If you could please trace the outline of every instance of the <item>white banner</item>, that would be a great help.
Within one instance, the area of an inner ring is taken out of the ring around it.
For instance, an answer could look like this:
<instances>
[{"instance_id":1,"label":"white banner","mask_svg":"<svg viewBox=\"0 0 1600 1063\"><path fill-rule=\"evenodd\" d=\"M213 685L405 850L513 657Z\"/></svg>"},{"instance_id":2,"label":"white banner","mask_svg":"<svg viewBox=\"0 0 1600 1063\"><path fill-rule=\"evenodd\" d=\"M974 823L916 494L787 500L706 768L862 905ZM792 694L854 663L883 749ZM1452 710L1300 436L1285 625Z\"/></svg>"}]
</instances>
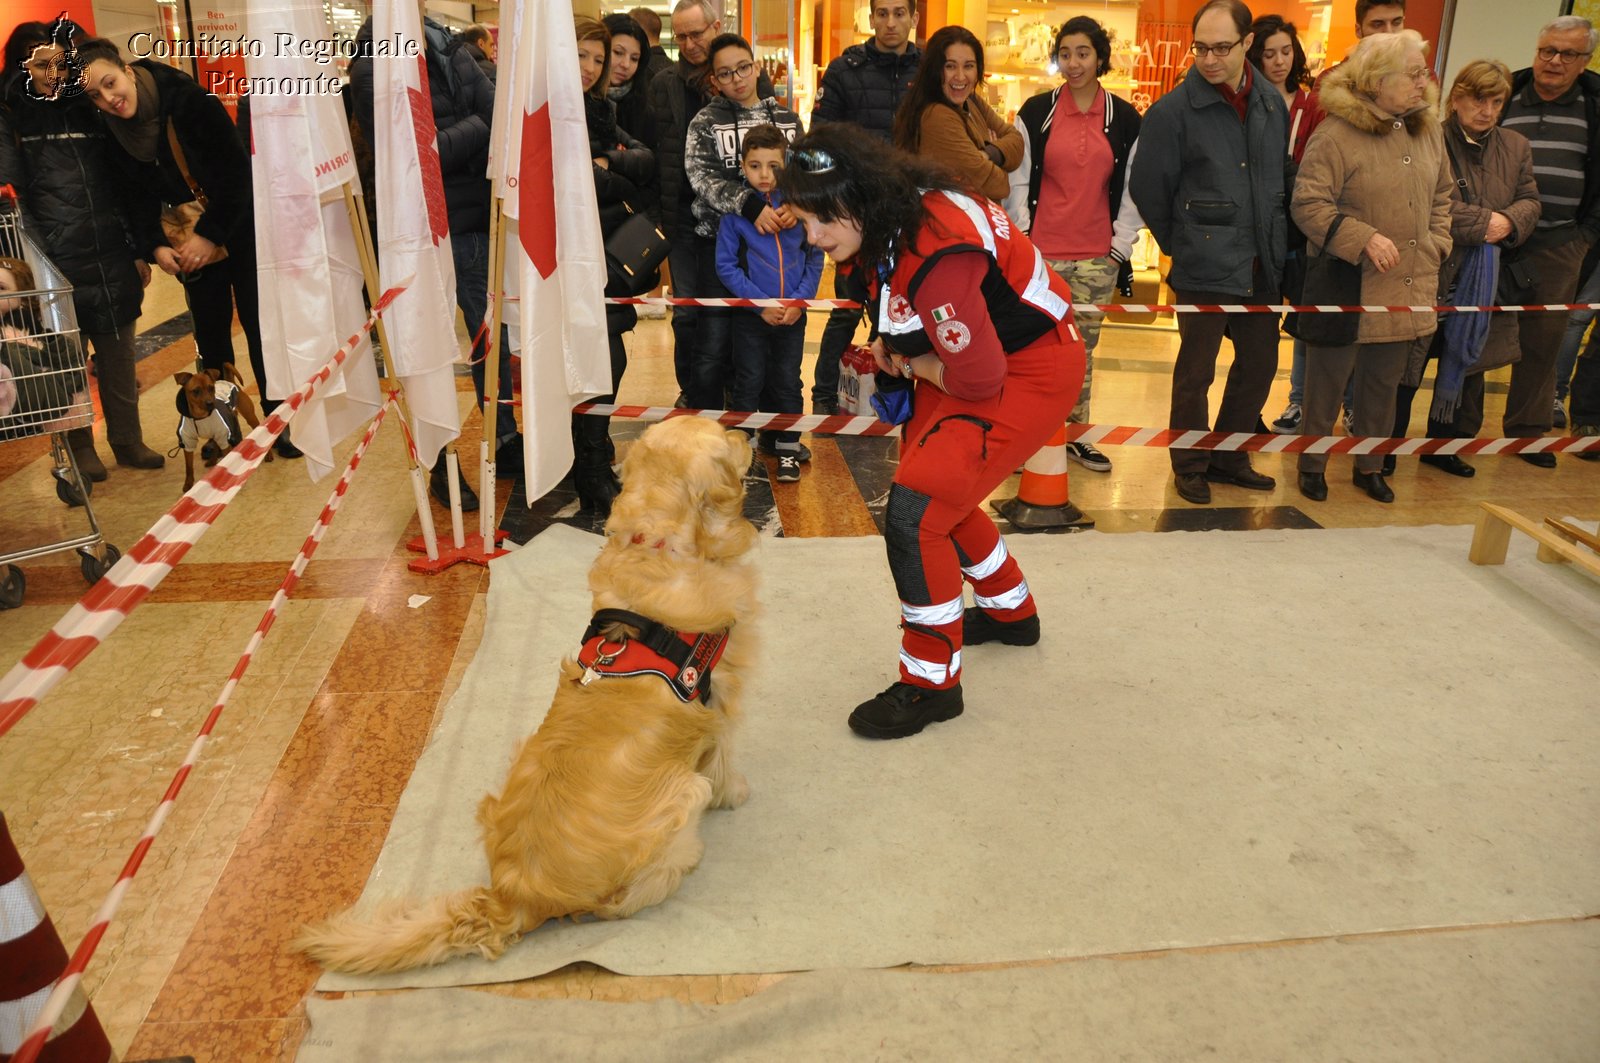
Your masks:
<instances>
[{"instance_id":1,"label":"white banner","mask_svg":"<svg viewBox=\"0 0 1600 1063\"><path fill-rule=\"evenodd\" d=\"M263 384L267 396L280 399L298 389L366 319L360 257L340 186L355 178L353 152L341 100L334 94L295 91L301 84L315 83L327 71L312 57L288 48L263 48L261 57L249 59L248 72L256 89L249 101L261 330L268 380ZM333 470L332 447L377 414L381 395L370 342L364 337L342 368L297 415L292 430L293 443L305 453L308 472L315 481ZM325 39L329 33L321 5L313 0L250 0L250 36L267 41Z\"/></svg>"},{"instance_id":2,"label":"white banner","mask_svg":"<svg viewBox=\"0 0 1600 1063\"><path fill-rule=\"evenodd\" d=\"M414 0L381 0L373 5L373 40L400 43L399 47L379 50L372 60L374 103L376 220L382 287L412 279L384 316L385 333L392 348L389 353L404 384L421 463L431 467L442 447L460 434L459 408L453 366L459 355L456 327L456 283L418 7Z\"/></svg>"},{"instance_id":3,"label":"white banner","mask_svg":"<svg viewBox=\"0 0 1600 1063\"><path fill-rule=\"evenodd\" d=\"M606 274L570 0L517 0L500 5L502 32L500 77L491 147L490 177L510 219L502 236L507 252L507 290L518 294L527 499L531 502L551 490L572 465L570 410L575 404L613 391L603 299Z\"/></svg>"}]
</instances>

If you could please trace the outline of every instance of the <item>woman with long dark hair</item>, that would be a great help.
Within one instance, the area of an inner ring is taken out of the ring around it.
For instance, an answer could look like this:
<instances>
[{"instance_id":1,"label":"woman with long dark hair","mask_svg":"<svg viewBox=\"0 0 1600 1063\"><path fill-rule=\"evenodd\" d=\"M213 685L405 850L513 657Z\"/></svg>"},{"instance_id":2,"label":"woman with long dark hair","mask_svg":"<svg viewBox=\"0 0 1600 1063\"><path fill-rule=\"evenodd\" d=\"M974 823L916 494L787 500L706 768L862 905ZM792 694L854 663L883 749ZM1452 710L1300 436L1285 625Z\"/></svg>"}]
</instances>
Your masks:
<instances>
[{"instance_id":1,"label":"woman with long dark hair","mask_svg":"<svg viewBox=\"0 0 1600 1063\"><path fill-rule=\"evenodd\" d=\"M658 194L654 155L617 122L615 105L607 98L613 37L604 24L586 16L574 16L579 62L602 235L608 238L634 213L653 207ZM620 486L611 469L616 455L609 433L609 417L573 414L572 419L574 454L573 480L582 511L605 519ZM612 403L628 362L623 336L635 326L638 317L632 305L606 305L613 392L594 401ZM609 295L627 295L632 293L608 290Z\"/></svg>"},{"instance_id":2,"label":"woman with long dark hair","mask_svg":"<svg viewBox=\"0 0 1600 1063\"><path fill-rule=\"evenodd\" d=\"M928 40L915 78L895 118L894 143L898 148L934 161L990 200L1003 201L1009 192L1008 174L1022 163L1023 135L1003 120L979 95L984 78L982 45L972 32L961 26L947 26L935 32Z\"/></svg>"},{"instance_id":3,"label":"woman with long dark hair","mask_svg":"<svg viewBox=\"0 0 1600 1063\"><path fill-rule=\"evenodd\" d=\"M1297 166L1300 162L1314 124L1312 120L1315 107L1310 91L1311 83L1305 53L1294 24L1274 13L1256 18L1252 27L1253 41L1246 54L1247 59L1280 94L1288 107L1290 123L1289 156ZM1296 432L1301 420L1307 347L1303 340L1294 338L1288 405L1271 426L1279 434ZM1298 230L1290 228L1284 302L1299 303L1306 241Z\"/></svg>"},{"instance_id":4,"label":"woman with long dark hair","mask_svg":"<svg viewBox=\"0 0 1600 1063\"><path fill-rule=\"evenodd\" d=\"M866 280L879 334L872 349L880 371L915 381L885 519L885 544L900 603L902 635L898 682L853 710L848 724L866 738L900 738L962 713L961 652L964 643L1034 644L1039 638L1038 608L981 502L1062 425L1081 384L1085 349L1071 318L1069 289L996 203L984 201L926 162L886 148L880 140L847 123L828 123L794 143L779 186L811 243L838 263L852 262ZM974 585L977 606L963 611L963 578Z\"/></svg>"},{"instance_id":5,"label":"woman with long dark hair","mask_svg":"<svg viewBox=\"0 0 1600 1063\"><path fill-rule=\"evenodd\" d=\"M653 144L656 139L655 125L648 104L648 84L651 78L649 66L651 41L637 21L628 14L617 13L606 17L602 23L611 35L610 62L606 93L616 109L616 124L643 144Z\"/></svg>"},{"instance_id":6,"label":"woman with long dark hair","mask_svg":"<svg viewBox=\"0 0 1600 1063\"><path fill-rule=\"evenodd\" d=\"M203 367L220 372L235 359L232 334L235 309L244 334L264 413L270 413L280 402L268 396L260 329L251 160L233 122L221 102L182 71L147 58L126 63L114 42L94 38L79 47L87 96L109 119L105 124L113 136L106 156L119 178L124 204L139 252L182 282L193 322L194 336ZM197 188L207 199L202 214L180 246L173 246L162 225L163 207L198 201ZM281 457L300 457L285 433L275 446Z\"/></svg>"},{"instance_id":7,"label":"woman with long dark hair","mask_svg":"<svg viewBox=\"0 0 1600 1063\"><path fill-rule=\"evenodd\" d=\"M112 174L105 163L106 130L77 87L78 65L68 50L79 30L70 23L27 22L16 26L5 46L5 68L0 73L0 184L15 188L28 229L73 286L73 301L81 336L92 350L108 441L118 466L148 469L161 468L164 459L143 442L135 367L135 327L150 269L130 245ZM104 481L108 472L94 450L92 428L68 431L68 444L81 471L93 481Z\"/></svg>"}]
</instances>

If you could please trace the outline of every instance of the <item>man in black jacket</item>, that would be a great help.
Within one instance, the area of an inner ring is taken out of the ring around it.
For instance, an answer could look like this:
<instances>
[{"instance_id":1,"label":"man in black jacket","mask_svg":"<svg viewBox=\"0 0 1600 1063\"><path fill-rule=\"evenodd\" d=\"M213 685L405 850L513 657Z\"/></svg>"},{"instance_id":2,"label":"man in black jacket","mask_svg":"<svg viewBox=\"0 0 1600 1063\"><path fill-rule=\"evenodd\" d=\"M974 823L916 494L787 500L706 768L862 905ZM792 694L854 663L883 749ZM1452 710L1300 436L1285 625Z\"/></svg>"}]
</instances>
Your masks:
<instances>
[{"instance_id":1,"label":"man in black jacket","mask_svg":"<svg viewBox=\"0 0 1600 1063\"><path fill-rule=\"evenodd\" d=\"M671 243L668 259L673 297L697 297L696 279L702 274L691 207L695 197L685 171L685 151L689 124L709 99L709 45L722 31L722 20L713 0L678 0L671 15L672 34L680 49L680 59L651 79L648 90L649 105L658 140L650 146L655 152L660 180L662 225ZM672 309L675 373L680 393L688 389L695 350L698 315L695 308L678 306ZM772 84L764 72L759 75L758 94L762 99L773 95Z\"/></svg>"},{"instance_id":2,"label":"man in black jacket","mask_svg":"<svg viewBox=\"0 0 1600 1063\"><path fill-rule=\"evenodd\" d=\"M648 78L652 79L663 70L671 66L673 62L659 42L662 28L660 16L650 8L640 6L628 11L627 14L635 20L653 43L650 47L647 63Z\"/></svg>"},{"instance_id":3,"label":"man in black jacket","mask_svg":"<svg viewBox=\"0 0 1600 1063\"><path fill-rule=\"evenodd\" d=\"M819 84L817 100L811 116L813 123L850 120L890 143L895 115L920 63L922 52L911 39L916 23L916 0L874 0L869 20L875 35L864 43L848 48L830 63ZM820 342L812 392L813 411L817 413L836 414L840 357L855 335L862 310L839 309L832 312ZM851 271L835 271L834 296L863 302L867 295L865 280Z\"/></svg>"},{"instance_id":4,"label":"man in black jacket","mask_svg":"<svg viewBox=\"0 0 1600 1063\"><path fill-rule=\"evenodd\" d=\"M1532 277L1531 290L1515 294L1517 303L1572 303L1577 290L1580 269L1590 246L1600 237L1600 76L1585 69L1600 36L1586 19L1568 15L1551 21L1539 34L1534 65L1515 72L1501 124L1528 137L1532 145L1535 176L1543 209L1535 231L1518 251L1511 265L1525 265ZM1539 437L1552 429L1556 390L1555 362L1566 325L1566 312L1522 313L1519 320L1521 359L1513 365L1503 421L1503 434L1510 437ZM1519 454L1523 460L1538 467L1553 468L1557 462L1554 453ZM1583 366L1583 375L1594 374L1599 367ZM1578 392L1579 380L1575 374L1573 392Z\"/></svg>"},{"instance_id":5,"label":"man in black jacket","mask_svg":"<svg viewBox=\"0 0 1600 1063\"><path fill-rule=\"evenodd\" d=\"M480 408L483 402L485 337L480 335L487 308L489 229L492 188L486 172L495 90L468 49L452 48L452 38L441 25L424 16L422 26L441 177L444 188L456 279L456 296L468 333L473 337L472 374ZM514 475L522 468L522 444L510 403L512 392L508 335L502 328L499 349L500 370L498 392L502 405L497 421L496 462L500 475ZM356 34L357 54L350 65L350 86L356 119L369 142L375 145L372 57L372 21L369 17ZM432 471L431 490L440 503L448 506L448 486L442 454ZM461 483L463 510L476 510L478 502L463 478Z\"/></svg>"}]
</instances>

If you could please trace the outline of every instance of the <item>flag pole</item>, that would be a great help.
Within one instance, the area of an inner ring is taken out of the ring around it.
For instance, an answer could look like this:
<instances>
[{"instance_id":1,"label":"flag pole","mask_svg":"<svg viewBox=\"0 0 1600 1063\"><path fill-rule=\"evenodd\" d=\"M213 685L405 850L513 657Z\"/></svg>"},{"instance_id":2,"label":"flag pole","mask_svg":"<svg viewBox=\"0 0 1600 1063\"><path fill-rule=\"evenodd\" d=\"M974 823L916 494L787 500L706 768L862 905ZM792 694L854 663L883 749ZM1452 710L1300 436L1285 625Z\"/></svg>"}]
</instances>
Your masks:
<instances>
[{"instance_id":1,"label":"flag pole","mask_svg":"<svg viewBox=\"0 0 1600 1063\"><path fill-rule=\"evenodd\" d=\"M356 190L354 178L340 186L360 258L362 271L369 298L374 299L381 293L378 268L366 215L363 196ZM407 462L427 556L431 562L439 559L439 550L423 471L412 448L407 447ZM391 357L392 347L381 315L376 323L385 378L393 384L399 415L409 424L413 419L404 397L404 386L397 373ZM447 469L450 474L452 514L458 548L462 545L459 497L453 470Z\"/></svg>"},{"instance_id":2,"label":"flag pole","mask_svg":"<svg viewBox=\"0 0 1600 1063\"><path fill-rule=\"evenodd\" d=\"M496 196L493 201L489 238L488 290L490 315L486 325L483 414L483 439L480 445L480 497L485 501L480 510L480 529L486 554L494 550L496 517L495 444L497 440L499 369L498 361L502 319L505 246L504 233L505 218L503 197Z\"/></svg>"}]
</instances>

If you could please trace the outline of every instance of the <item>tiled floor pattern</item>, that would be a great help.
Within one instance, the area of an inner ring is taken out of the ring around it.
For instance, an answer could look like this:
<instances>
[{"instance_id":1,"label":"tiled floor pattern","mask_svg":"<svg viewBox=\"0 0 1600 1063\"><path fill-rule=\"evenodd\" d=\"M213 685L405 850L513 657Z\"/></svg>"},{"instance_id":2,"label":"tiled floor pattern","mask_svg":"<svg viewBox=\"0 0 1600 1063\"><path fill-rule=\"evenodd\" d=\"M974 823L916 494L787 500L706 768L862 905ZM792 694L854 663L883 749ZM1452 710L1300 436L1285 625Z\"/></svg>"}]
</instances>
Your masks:
<instances>
[{"instance_id":1,"label":"tiled floor pattern","mask_svg":"<svg viewBox=\"0 0 1600 1063\"><path fill-rule=\"evenodd\" d=\"M297 925L354 899L365 880L419 750L476 646L489 575L481 568L460 565L433 579L409 573L403 542L417 531L399 445L386 431L363 468L334 528L236 696L89 971L88 985L115 1044L130 1059L185 1054L216 1061L291 1059L304 1032L303 1003L317 972L283 946ZM70 949L106 891L332 485L309 485L299 463L279 462L264 467L228 515L113 638L0 744L0 804L39 889ZM1279 478L1277 490L1261 493L1218 486L1213 507L1178 502L1163 451L1107 448L1117 467L1102 475L1072 467L1073 498L1104 532L1469 522L1480 498L1506 502L1531 515L1564 514L1600 520L1600 466L1566 459L1551 473L1512 459L1481 459L1473 482L1402 464L1390 508L1371 502L1330 471L1331 497L1319 506L1299 498L1285 458L1257 457L1256 467ZM896 446L890 439L813 439L813 458L797 485L771 485L762 462L751 469L749 513L769 535L870 535L879 530ZM1163 423L1175 335L1151 329L1106 329L1096 379L1096 417L1134 424ZM782 976L624 978L581 964L529 982L485 990L524 996L715 1002L741 998ZM74 514L54 501L38 441L0 445L6 540L62 534ZM0 663L14 661L83 590L75 558L58 555L28 562L28 604L0 617ZM113 472L94 497L108 540L128 545L177 497L181 469ZM621 401L667 403L672 399L670 332L663 321L645 321L636 332ZM193 358L182 334L152 328L140 366L148 440L164 435L170 374ZM554 520L593 528L564 487L527 508L517 487L503 523L522 542ZM1286 386L1288 345L1268 413L1276 412ZM624 445L642 426L617 422L613 432ZM471 417L461 448L475 452L477 418ZM823 320L810 323L811 355ZM1015 478L995 495L1015 494Z\"/></svg>"}]
</instances>

